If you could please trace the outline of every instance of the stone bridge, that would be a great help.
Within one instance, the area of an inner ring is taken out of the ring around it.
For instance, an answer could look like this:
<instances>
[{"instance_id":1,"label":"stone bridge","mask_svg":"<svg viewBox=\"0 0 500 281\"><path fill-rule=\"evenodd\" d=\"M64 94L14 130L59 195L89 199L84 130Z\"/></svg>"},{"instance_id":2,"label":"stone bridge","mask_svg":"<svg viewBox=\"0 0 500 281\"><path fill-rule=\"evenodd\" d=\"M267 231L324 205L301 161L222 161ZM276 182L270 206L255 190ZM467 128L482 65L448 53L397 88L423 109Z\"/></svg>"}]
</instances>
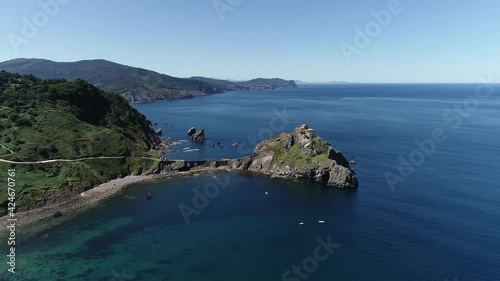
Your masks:
<instances>
[{"instance_id":1,"label":"stone bridge","mask_svg":"<svg viewBox=\"0 0 500 281\"><path fill-rule=\"evenodd\" d=\"M244 168L244 163L250 161L252 157L244 157L246 158L234 159L210 160L181 160L167 159L161 161L161 170L166 171L187 171L195 169L210 168L219 168L226 167L232 169Z\"/></svg>"}]
</instances>

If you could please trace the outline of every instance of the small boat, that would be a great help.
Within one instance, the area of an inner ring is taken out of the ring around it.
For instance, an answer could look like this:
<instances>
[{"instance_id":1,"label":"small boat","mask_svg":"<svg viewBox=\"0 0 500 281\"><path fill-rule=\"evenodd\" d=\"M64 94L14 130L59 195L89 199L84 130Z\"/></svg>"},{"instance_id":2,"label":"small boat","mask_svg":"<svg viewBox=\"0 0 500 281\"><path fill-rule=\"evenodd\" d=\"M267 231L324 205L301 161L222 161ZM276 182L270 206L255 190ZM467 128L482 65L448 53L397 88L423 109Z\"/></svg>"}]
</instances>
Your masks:
<instances>
[{"instance_id":1,"label":"small boat","mask_svg":"<svg viewBox=\"0 0 500 281\"><path fill-rule=\"evenodd\" d=\"M268 192L265 192L266 195L268 195Z\"/></svg>"},{"instance_id":2,"label":"small boat","mask_svg":"<svg viewBox=\"0 0 500 281\"><path fill-rule=\"evenodd\" d=\"M321 220L317 222L320 222L318 223L324 224L326 222Z\"/></svg>"},{"instance_id":3,"label":"small boat","mask_svg":"<svg viewBox=\"0 0 500 281\"><path fill-rule=\"evenodd\" d=\"M304 222L300 222L299 225L304 225Z\"/></svg>"},{"instance_id":4,"label":"small boat","mask_svg":"<svg viewBox=\"0 0 500 281\"><path fill-rule=\"evenodd\" d=\"M354 159L355 157L355 155L351 155L351 161L350 159L349 164L353 164L353 165L357 163L358 162Z\"/></svg>"},{"instance_id":5,"label":"small boat","mask_svg":"<svg viewBox=\"0 0 500 281\"><path fill-rule=\"evenodd\" d=\"M240 145L237 143L233 143L233 147L238 147Z\"/></svg>"},{"instance_id":6,"label":"small boat","mask_svg":"<svg viewBox=\"0 0 500 281\"><path fill-rule=\"evenodd\" d=\"M146 199L152 199L152 195L149 191L146 195Z\"/></svg>"}]
</instances>

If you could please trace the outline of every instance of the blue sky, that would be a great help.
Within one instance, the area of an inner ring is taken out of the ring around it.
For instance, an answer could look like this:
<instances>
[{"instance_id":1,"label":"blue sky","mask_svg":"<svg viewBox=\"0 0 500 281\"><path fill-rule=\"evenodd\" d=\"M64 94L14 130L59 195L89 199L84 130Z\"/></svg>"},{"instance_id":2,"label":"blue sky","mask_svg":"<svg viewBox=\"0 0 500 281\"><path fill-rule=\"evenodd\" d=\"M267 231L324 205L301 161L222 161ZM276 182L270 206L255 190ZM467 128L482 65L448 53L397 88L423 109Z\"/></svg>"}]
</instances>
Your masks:
<instances>
[{"instance_id":1,"label":"blue sky","mask_svg":"<svg viewBox=\"0 0 500 281\"><path fill-rule=\"evenodd\" d=\"M101 58L124 64L145 68L180 77L199 75L216 78L247 79L259 77L277 77L315 82L324 81L390 82L477 82L479 76L491 75L496 83L500 77L500 1L492 0L473 1L457 0L400 0L397 9L389 9L397 0L205 0L36 0L0 0L0 61L21 57L44 58L57 61L72 61ZM373 27L368 43L355 45L356 27L364 33L367 25ZM372 12L381 12L391 18L382 25L375 20ZM342 43L352 52L348 61L341 47ZM23 32L23 28L32 23L36 32ZM51 9L45 10L40 3L52 3Z\"/></svg>"}]
</instances>

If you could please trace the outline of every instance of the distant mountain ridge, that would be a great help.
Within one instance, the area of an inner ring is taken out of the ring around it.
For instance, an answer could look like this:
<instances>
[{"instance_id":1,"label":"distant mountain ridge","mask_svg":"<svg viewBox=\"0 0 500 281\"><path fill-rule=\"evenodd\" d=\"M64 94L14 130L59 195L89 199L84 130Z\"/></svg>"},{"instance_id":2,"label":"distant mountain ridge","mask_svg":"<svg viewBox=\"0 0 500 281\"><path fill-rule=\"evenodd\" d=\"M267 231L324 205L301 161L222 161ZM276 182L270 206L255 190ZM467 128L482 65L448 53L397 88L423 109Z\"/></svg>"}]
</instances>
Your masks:
<instances>
[{"instance_id":1,"label":"distant mountain ridge","mask_svg":"<svg viewBox=\"0 0 500 281\"><path fill-rule=\"evenodd\" d=\"M241 81L235 82L224 80L194 76L190 78L193 79L209 83L209 84L224 88L228 91L245 90L265 90L281 88L294 88L298 85L292 80L289 81L277 78L269 79L259 78L247 81Z\"/></svg>"},{"instance_id":2,"label":"distant mountain ridge","mask_svg":"<svg viewBox=\"0 0 500 281\"><path fill-rule=\"evenodd\" d=\"M256 79L244 82L233 82L202 77L178 78L148 70L124 65L101 59L72 62L58 62L42 59L31 59L19 58L0 63L0 70L22 74L30 74L43 79L83 79L106 91L120 94L130 102L135 103L162 100L189 98L197 96L214 94L238 90L265 90L286 87L298 87L293 80L273 79Z\"/></svg>"},{"instance_id":3,"label":"distant mountain ridge","mask_svg":"<svg viewBox=\"0 0 500 281\"><path fill-rule=\"evenodd\" d=\"M300 80L293 80L295 81L297 85L314 85L325 84L323 85L332 84L359 84L358 82L342 81L337 81L319 82L308 82Z\"/></svg>"}]
</instances>

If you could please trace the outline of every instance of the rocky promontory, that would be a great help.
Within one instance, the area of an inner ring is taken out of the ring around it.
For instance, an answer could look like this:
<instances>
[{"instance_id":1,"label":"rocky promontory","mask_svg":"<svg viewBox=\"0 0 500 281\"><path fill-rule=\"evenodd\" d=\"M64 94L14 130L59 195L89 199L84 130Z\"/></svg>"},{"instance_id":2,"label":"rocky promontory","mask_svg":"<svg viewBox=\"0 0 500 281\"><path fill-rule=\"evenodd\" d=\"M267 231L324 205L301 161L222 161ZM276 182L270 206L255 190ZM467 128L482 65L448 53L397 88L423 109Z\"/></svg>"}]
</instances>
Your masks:
<instances>
[{"instance_id":1,"label":"rocky promontory","mask_svg":"<svg viewBox=\"0 0 500 281\"><path fill-rule=\"evenodd\" d=\"M277 178L295 179L302 178L311 178L328 185L340 188L354 188L358 186L358 181L353 170L350 168L349 163L341 152L334 149L330 144L319 137L314 130L304 124L297 128L292 133L283 133L270 138L257 145L254 151L254 155L246 158L229 161L228 165L232 168L264 173Z\"/></svg>"}]
</instances>

